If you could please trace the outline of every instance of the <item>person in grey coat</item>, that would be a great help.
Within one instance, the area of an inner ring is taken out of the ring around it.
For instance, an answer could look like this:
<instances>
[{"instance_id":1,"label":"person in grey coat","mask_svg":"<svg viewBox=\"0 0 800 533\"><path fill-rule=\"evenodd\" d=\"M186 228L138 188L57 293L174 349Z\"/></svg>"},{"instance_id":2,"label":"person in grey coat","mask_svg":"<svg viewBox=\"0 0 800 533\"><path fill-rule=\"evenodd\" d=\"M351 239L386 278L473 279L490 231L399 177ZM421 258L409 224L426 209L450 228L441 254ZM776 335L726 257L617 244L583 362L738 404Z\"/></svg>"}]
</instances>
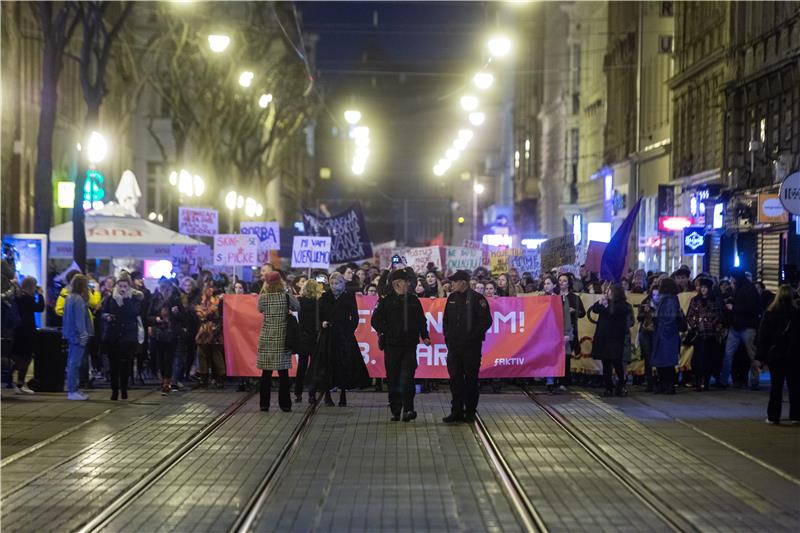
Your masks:
<instances>
[{"instance_id":1,"label":"person in grey coat","mask_svg":"<svg viewBox=\"0 0 800 533\"><path fill-rule=\"evenodd\" d=\"M651 364L657 369L659 380L659 389L656 393L675 394L675 368L679 361L680 343L680 333L687 330L687 323L677 296L679 288L672 278L663 278L659 285L659 299L655 310L654 321L655 326L651 359Z\"/></svg>"},{"instance_id":2,"label":"person in grey coat","mask_svg":"<svg viewBox=\"0 0 800 533\"><path fill-rule=\"evenodd\" d=\"M62 337L68 342L67 377L68 400L87 400L88 396L79 391L79 376L80 366L86 351L86 347L94 332L93 322L89 313L87 305L89 294L87 278L81 274L77 274L72 278L69 295L65 301L62 333Z\"/></svg>"},{"instance_id":3,"label":"person in grey coat","mask_svg":"<svg viewBox=\"0 0 800 533\"><path fill-rule=\"evenodd\" d=\"M288 372L291 367L291 353L286 347L287 318L289 311L289 298L285 291L279 272L269 272L264 277L264 281L258 299L258 309L264 316L259 337L256 367L262 370L260 389L260 407L262 411L268 411L270 406L271 382L273 371L278 371L279 381L279 389L278 400L281 410L285 412L291 411L290 384Z\"/></svg>"}]
</instances>

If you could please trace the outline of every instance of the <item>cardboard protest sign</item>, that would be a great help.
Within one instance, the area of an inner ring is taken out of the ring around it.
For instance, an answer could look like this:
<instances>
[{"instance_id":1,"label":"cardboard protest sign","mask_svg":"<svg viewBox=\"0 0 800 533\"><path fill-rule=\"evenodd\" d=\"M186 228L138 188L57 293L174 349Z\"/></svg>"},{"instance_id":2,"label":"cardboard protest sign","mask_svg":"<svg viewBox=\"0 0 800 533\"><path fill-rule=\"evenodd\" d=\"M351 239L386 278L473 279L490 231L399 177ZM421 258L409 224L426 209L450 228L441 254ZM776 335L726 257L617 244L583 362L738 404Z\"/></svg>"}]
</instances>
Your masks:
<instances>
[{"instance_id":1,"label":"cardboard protest sign","mask_svg":"<svg viewBox=\"0 0 800 533\"><path fill-rule=\"evenodd\" d=\"M451 270L465 270L472 271L481 266L483 253L480 249L464 247L448 246L445 251L445 261L446 269Z\"/></svg>"},{"instance_id":2,"label":"cardboard protest sign","mask_svg":"<svg viewBox=\"0 0 800 533\"><path fill-rule=\"evenodd\" d=\"M221 266L254 266L258 264L258 251L259 241L257 236L251 235L227 234L214 235L214 265Z\"/></svg>"},{"instance_id":3,"label":"cardboard protest sign","mask_svg":"<svg viewBox=\"0 0 800 533\"><path fill-rule=\"evenodd\" d=\"M523 251L517 248L507 248L509 249L495 250L490 252L489 255L491 272L493 276L508 272L509 268L509 258L512 256L518 256L522 255Z\"/></svg>"},{"instance_id":4,"label":"cardboard protest sign","mask_svg":"<svg viewBox=\"0 0 800 533\"><path fill-rule=\"evenodd\" d=\"M186 207L179 207L179 233L192 236L214 236L218 234L218 211L213 209L194 208Z\"/></svg>"},{"instance_id":5,"label":"cardboard protest sign","mask_svg":"<svg viewBox=\"0 0 800 533\"><path fill-rule=\"evenodd\" d=\"M564 265L574 264L576 257L576 251L574 241L574 236L570 234L560 237L549 239L540 245L539 249L542 270L549 271Z\"/></svg>"},{"instance_id":6,"label":"cardboard protest sign","mask_svg":"<svg viewBox=\"0 0 800 533\"><path fill-rule=\"evenodd\" d=\"M295 236L293 242L291 268L319 268L328 269L331 261L331 237L300 236Z\"/></svg>"},{"instance_id":7,"label":"cardboard protest sign","mask_svg":"<svg viewBox=\"0 0 800 533\"><path fill-rule=\"evenodd\" d=\"M199 245L171 245L170 250L171 262L175 271L180 272L186 271L189 274L194 274L199 272L205 266L212 262L212 254L209 246L203 244Z\"/></svg>"},{"instance_id":8,"label":"cardboard protest sign","mask_svg":"<svg viewBox=\"0 0 800 533\"><path fill-rule=\"evenodd\" d=\"M240 223L240 233L246 235L256 235L259 239L258 263L263 264L269 262L270 258L270 250L280 250L280 230L278 222L246 222L244 221Z\"/></svg>"},{"instance_id":9,"label":"cardboard protest sign","mask_svg":"<svg viewBox=\"0 0 800 533\"><path fill-rule=\"evenodd\" d=\"M440 247L436 246L429 246L431 247L408 248L404 255L406 259L407 265L413 268L415 272L426 272L428 263L432 263L437 270L442 270L442 263Z\"/></svg>"},{"instance_id":10,"label":"cardboard protest sign","mask_svg":"<svg viewBox=\"0 0 800 533\"><path fill-rule=\"evenodd\" d=\"M535 277L539 277L541 272L540 258L538 251L528 251L521 255L508 257L508 269L516 268L520 275L527 272L532 274Z\"/></svg>"},{"instance_id":11,"label":"cardboard protest sign","mask_svg":"<svg viewBox=\"0 0 800 533\"><path fill-rule=\"evenodd\" d=\"M464 239L462 245L463 247L473 249L478 249L478 250L482 249L483 245L481 242L469 239Z\"/></svg>"}]
</instances>

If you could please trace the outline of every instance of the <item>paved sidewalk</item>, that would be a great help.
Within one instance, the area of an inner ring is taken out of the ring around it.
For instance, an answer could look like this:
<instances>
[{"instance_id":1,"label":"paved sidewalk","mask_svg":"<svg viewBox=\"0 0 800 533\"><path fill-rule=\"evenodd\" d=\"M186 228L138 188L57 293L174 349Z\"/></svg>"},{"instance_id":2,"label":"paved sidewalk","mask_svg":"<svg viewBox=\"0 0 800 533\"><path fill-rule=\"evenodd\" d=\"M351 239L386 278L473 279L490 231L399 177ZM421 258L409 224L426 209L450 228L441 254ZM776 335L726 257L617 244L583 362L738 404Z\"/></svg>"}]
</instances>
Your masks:
<instances>
[{"instance_id":1,"label":"paved sidewalk","mask_svg":"<svg viewBox=\"0 0 800 533\"><path fill-rule=\"evenodd\" d=\"M504 493L469 426L462 424L451 426L440 423L449 408L449 396L442 394L417 395L416 406L421 416L414 422L390 422L385 394L348 394L349 407L345 408L322 407L315 417L299 449L282 475L279 486L268 500L254 529L262 531L519 531L520 527Z\"/></svg>"}]
</instances>

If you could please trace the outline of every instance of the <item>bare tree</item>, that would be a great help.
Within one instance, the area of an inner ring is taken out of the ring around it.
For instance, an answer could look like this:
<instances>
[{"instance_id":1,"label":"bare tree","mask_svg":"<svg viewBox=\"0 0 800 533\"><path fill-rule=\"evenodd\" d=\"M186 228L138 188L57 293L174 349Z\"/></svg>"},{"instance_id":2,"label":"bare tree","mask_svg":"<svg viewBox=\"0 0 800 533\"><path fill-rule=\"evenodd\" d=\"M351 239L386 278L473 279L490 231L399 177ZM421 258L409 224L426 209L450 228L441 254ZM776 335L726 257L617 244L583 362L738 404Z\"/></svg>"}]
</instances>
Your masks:
<instances>
[{"instance_id":1,"label":"bare tree","mask_svg":"<svg viewBox=\"0 0 800 533\"><path fill-rule=\"evenodd\" d=\"M219 186L266 185L274 175L268 171L271 165L280 159L275 156L285 147L285 140L295 134L314 112L315 104L303 92L307 77L302 64L291 52L276 22L274 9L267 3L238 4L239 11L234 14L229 10L216 12L214 4L207 4L205 18L215 20L225 17L236 29L232 36L231 46L221 56L210 52L205 41L206 35L184 17L175 17L163 7L158 15L160 43L154 47L153 60L148 73L148 83L168 107L175 146L175 165L184 166L185 150L189 142ZM239 87L238 77L246 67L255 73L252 87ZM151 126L150 132L161 148L165 162L169 159L163 144ZM272 101L265 108L258 104L262 94L272 95Z\"/></svg>"},{"instance_id":2,"label":"bare tree","mask_svg":"<svg viewBox=\"0 0 800 533\"><path fill-rule=\"evenodd\" d=\"M125 21L134 6L133 2L119 3L102 1L78 3L79 16L83 33L83 39L80 51L80 78L84 99L87 105L87 112L84 131L89 132L97 126L100 108L106 93L105 75L115 41ZM80 158L76 180L75 202L73 208L73 256L75 263L82 267L86 264L87 254L85 227L85 217L83 207L83 194L88 166L86 156Z\"/></svg>"},{"instance_id":3,"label":"bare tree","mask_svg":"<svg viewBox=\"0 0 800 533\"><path fill-rule=\"evenodd\" d=\"M73 2L57 2L39 1L30 5L39 22L43 43L41 104L37 142L37 156L34 183L35 188L34 209L34 232L48 234L53 218L53 192L52 183L53 161L53 137L56 125L58 101L58 83L63 66L64 55L70 40L80 20L77 5Z\"/></svg>"}]
</instances>

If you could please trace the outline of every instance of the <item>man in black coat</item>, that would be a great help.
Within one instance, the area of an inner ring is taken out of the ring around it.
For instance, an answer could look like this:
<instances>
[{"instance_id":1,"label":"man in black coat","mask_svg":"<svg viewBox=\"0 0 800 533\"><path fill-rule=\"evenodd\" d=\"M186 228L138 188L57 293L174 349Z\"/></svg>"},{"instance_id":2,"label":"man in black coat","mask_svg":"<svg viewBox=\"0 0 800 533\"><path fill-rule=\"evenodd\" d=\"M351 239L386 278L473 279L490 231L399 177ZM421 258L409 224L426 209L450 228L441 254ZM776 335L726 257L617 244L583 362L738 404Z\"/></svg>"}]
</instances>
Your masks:
<instances>
[{"instance_id":1,"label":"man in black coat","mask_svg":"<svg viewBox=\"0 0 800 533\"><path fill-rule=\"evenodd\" d=\"M380 336L387 376L389 392L389 402L393 421L399 421L403 410L403 422L409 422L418 416L414 409L414 399L415 393L414 374L417 367L416 349L420 338L426 346L430 346L427 323L419 298L409 291L406 273L403 269L392 272L390 279L392 289L378 304L372 316L371 325Z\"/></svg>"},{"instance_id":2,"label":"man in black coat","mask_svg":"<svg viewBox=\"0 0 800 533\"><path fill-rule=\"evenodd\" d=\"M720 376L721 386L724 387L728 385L734 356L740 344L744 343L750 362L750 386L753 390L758 389L760 370L760 364L756 359L756 333L759 326L761 315L761 300L756 289L741 269L735 269L731 274L733 281L733 297L726 302L725 306L729 316L730 327L726 343L724 357Z\"/></svg>"},{"instance_id":3,"label":"man in black coat","mask_svg":"<svg viewBox=\"0 0 800 533\"><path fill-rule=\"evenodd\" d=\"M486 331L492 326L491 312L487 301L484 296L469 288L469 273L459 270L450 278L454 291L447 300L443 317L443 329L448 351L447 363L452 397L451 414L443 419L446 424L461 421L474 422L479 397L479 383L478 378L481 360L481 350Z\"/></svg>"}]
</instances>

